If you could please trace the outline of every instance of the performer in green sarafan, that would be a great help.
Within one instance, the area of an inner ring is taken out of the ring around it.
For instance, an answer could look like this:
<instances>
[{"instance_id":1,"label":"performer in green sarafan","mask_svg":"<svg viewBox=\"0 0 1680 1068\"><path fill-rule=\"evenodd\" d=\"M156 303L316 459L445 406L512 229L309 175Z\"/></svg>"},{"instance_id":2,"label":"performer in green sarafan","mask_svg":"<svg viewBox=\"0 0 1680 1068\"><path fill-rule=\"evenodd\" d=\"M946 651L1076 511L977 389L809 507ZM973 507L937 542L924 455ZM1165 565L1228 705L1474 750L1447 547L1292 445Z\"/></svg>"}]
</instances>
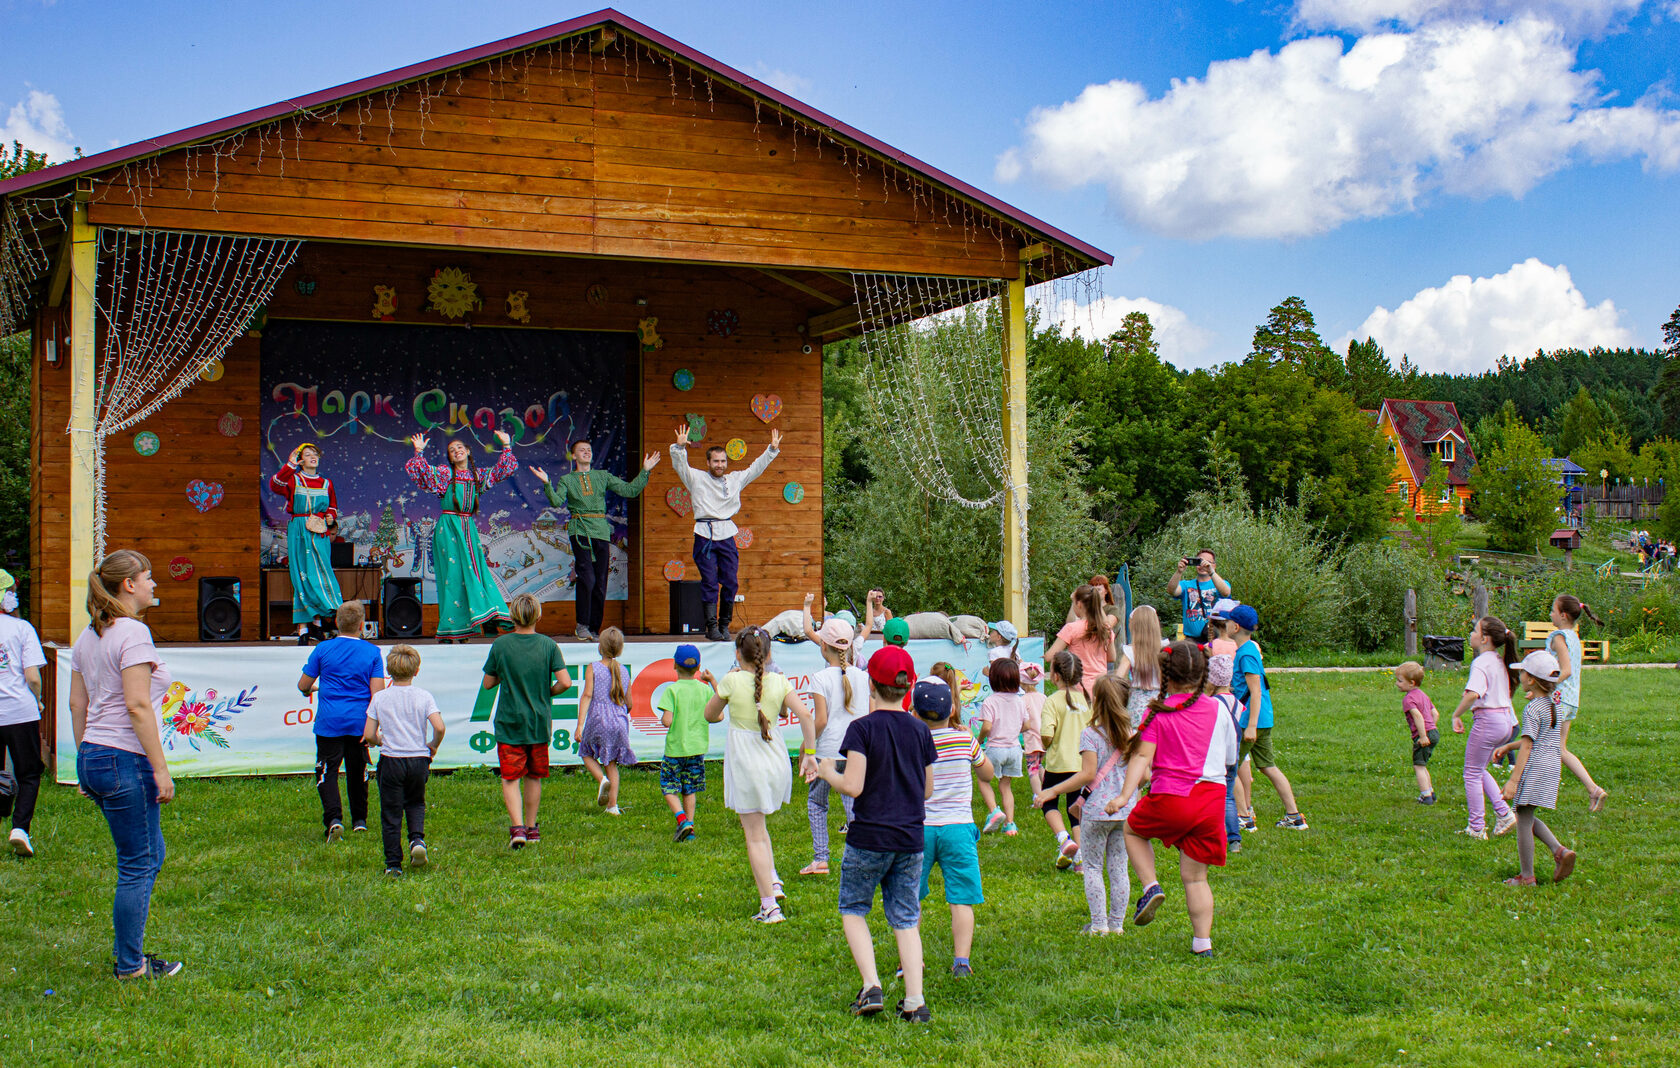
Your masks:
<instances>
[{"instance_id":1,"label":"performer in green sarafan","mask_svg":"<svg viewBox=\"0 0 1680 1068\"><path fill-rule=\"evenodd\" d=\"M332 630L334 616L343 599L331 562L331 531L336 529L338 516L332 482L318 473L322 453L316 444L307 442L296 447L280 470L270 479L270 490L287 498L290 517L287 529L287 557L293 595L293 620L300 645L308 643L311 624L321 631Z\"/></svg>"},{"instance_id":2,"label":"performer in green sarafan","mask_svg":"<svg viewBox=\"0 0 1680 1068\"><path fill-rule=\"evenodd\" d=\"M608 573L611 530L605 507L606 494L610 491L626 498L639 496L647 482L649 473L659 460L658 452L647 454L638 475L628 483L607 471L592 470L592 443L581 439L572 445L573 470L552 482L544 469L533 466L528 469L544 484L544 490L551 507L565 506L569 514L568 531L576 574L575 590L577 621L575 635L582 640L597 641L603 617Z\"/></svg>"},{"instance_id":3,"label":"performer in green sarafan","mask_svg":"<svg viewBox=\"0 0 1680 1068\"><path fill-rule=\"evenodd\" d=\"M443 510L432 532L432 555L439 609L437 637L440 642L465 641L468 637L480 633L484 625L493 622L502 630L512 626L506 603L482 547L475 518L482 492L513 475L518 467L508 433L497 431L495 435L504 450L494 467L482 471L473 460L468 445L457 438L447 445L447 466L434 467L424 459L425 434L415 434L410 440L416 451L404 468L419 488L440 497Z\"/></svg>"}]
</instances>

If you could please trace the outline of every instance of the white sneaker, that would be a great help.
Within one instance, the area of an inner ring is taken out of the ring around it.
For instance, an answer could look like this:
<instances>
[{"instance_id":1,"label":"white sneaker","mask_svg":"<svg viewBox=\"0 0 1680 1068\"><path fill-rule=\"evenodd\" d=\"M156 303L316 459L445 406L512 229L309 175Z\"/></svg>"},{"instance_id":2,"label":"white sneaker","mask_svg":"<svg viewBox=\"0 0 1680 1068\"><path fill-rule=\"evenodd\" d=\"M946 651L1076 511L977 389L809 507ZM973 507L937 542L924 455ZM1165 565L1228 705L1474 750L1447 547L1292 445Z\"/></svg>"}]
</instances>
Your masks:
<instances>
[{"instance_id":1,"label":"white sneaker","mask_svg":"<svg viewBox=\"0 0 1680 1068\"><path fill-rule=\"evenodd\" d=\"M601 807L607 806L607 796L610 785L610 781L603 775L602 779L599 781L596 800L596 804Z\"/></svg>"},{"instance_id":2,"label":"white sneaker","mask_svg":"<svg viewBox=\"0 0 1680 1068\"><path fill-rule=\"evenodd\" d=\"M1117 919L1111 918L1108 923L1107 934L1111 936L1119 936L1123 935L1125 921L1123 916Z\"/></svg>"},{"instance_id":3,"label":"white sneaker","mask_svg":"<svg viewBox=\"0 0 1680 1068\"><path fill-rule=\"evenodd\" d=\"M784 922L786 918L779 906L773 906L762 909L753 917L753 921L764 924L774 924Z\"/></svg>"},{"instance_id":4,"label":"white sneaker","mask_svg":"<svg viewBox=\"0 0 1680 1068\"><path fill-rule=\"evenodd\" d=\"M14 853L21 857L32 857L34 853L32 842L28 833L20 828L13 828L8 839L10 847Z\"/></svg>"},{"instance_id":5,"label":"white sneaker","mask_svg":"<svg viewBox=\"0 0 1680 1068\"><path fill-rule=\"evenodd\" d=\"M613 805L605 809L605 811L608 815L617 816L621 816L622 812L619 806Z\"/></svg>"},{"instance_id":6,"label":"white sneaker","mask_svg":"<svg viewBox=\"0 0 1680 1068\"><path fill-rule=\"evenodd\" d=\"M1488 840L1488 834L1486 830L1477 830L1467 825L1456 833L1460 835L1464 835L1479 840L1484 841Z\"/></svg>"},{"instance_id":7,"label":"white sneaker","mask_svg":"<svg viewBox=\"0 0 1680 1068\"><path fill-rule=\"evenodd\" d=\"M1499 818L1496 822L1493 832L1494 836L1501 836L1507 833L1516 826L1518 819L1514 812L1509 812L1506 816Z\"/></svg>"}]
</instances>

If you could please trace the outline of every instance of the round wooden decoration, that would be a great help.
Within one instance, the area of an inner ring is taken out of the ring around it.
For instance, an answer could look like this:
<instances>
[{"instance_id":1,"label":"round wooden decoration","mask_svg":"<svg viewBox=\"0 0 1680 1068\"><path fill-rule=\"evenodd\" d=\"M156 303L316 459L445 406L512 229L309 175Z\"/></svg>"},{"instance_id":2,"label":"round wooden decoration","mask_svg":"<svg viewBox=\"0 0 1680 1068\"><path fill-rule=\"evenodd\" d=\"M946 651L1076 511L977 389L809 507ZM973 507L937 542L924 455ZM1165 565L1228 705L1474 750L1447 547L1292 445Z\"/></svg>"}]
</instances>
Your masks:
<instances>
[{"instance_id":1,"label":"round wooden decoration","mask_svg":"<svg viewBox=\"0 0 1680 1068\"><path fill-rule=\"evenodd\" d=\"M789 482L784 486L783 493L784 500L790 504L798 504L804 499L804 491L802 485L797 482Z\"/></svg>"},{"instance_id":2,"label":"round wooden decoration","mask_svg":"<svg viewBox=\"0 0 1680 1068\"><path fill-rule=\"evenodd\" d=\"M739 438L733 438L725 446L726 454L731 461L739 461L746 455L747 446L744 440Z\"/></svg>"},{"instance_id":3,"label":"round wooden decoration","mask_svg":"<svg viewBox=\"0 0 1680 1068\"><path fill-rule=\"evenodd\" d=\"M743 549L750 547L753 543L754 537L753 531L750 528L742 527L739 528L734 540L738 548Z\"/></svg>"},{"instance_id":4,"label":"round wooden decoration","mask_svg":"<svg viewBox=\"0 0 1680 1068\"><path fill-rule=\"evenodd\" d=\"M608 295L606 287L602 284L597 283L589 286L585 292L585 299L589 304L597 306L604 304Z\"/></svg>"},{"instance_id":5,"label":"round wooden decoration","mask_svg":"<svg viewBox=\"0 0 1680 1068\"><path fill-rule=\"evenodd\" d=\"M223 415L218 422L218 431L224 436L232 438L238 436L242 429L243 422L241 417L234 413L230 412Z\"/></svg>"},{"instance_id":6,"label":"round wooden decoration","mask_svg":"<svg viewBox=\"0 0 1680 1068\"><path fill-rule=\"evenodd\" d=\"M695 381L694 373L687 368L678 370L672 375L673 386L680 391L688 391L693 388Z\"/></svg>"},{"instance_id":7,"label":"round wooden decoration","mask_svg":"<svg viewBox=\"0 0 1680 1068\"><path fill-rule=\"evenodd\" d=\"M739 315L732 309L717 309L709 312L707 318L707 324L709 332L720 336L727 337L734 333L740 322Z\"/></svg>"},{"instance_id":8,"label":"round wooden decoration","mask_svg":"<svg viewBox=\"0 0 1680 1068\"><path fill-rule=\"evenodd\" d=\"M168 574L174 581L185 581L193 576L195 569L193 562L187 556L175 556L168 562Z\"/></svg>"},{"instance_id":9,"label":"round wooden decoration","mask_svg":"<svg viewBox=\"0 0 1680 1068\"><path fill-rule=\"evenodd\" d=\"M201 371L200 376L204 382L215 382L221 379L226 371L220 360L213 360Z\"/></svg>"},{"instance_id":10,"label":"round wooden decoration","mask_svg":"<svg viewBox=\"0 0 1680 1068\"><path fill-rule=\"evenodd\" d=\"M682 581L686 574L686 564L681 559L671 559L664 564L663 573L667 581L674 582Z\"/></svg>"},{"instance_id":11,"label":"round wooden decoration","mask_svg":"<svg viewBox=\"0 0 1680 1068\"><path fill-rule=\"evenodd\" d=\"M139 455L148 457L158 453L160 446L160 439L155 433L148 431L143 431L136 434L133 440L133 447Z\"/></svg>"}]
</instances>

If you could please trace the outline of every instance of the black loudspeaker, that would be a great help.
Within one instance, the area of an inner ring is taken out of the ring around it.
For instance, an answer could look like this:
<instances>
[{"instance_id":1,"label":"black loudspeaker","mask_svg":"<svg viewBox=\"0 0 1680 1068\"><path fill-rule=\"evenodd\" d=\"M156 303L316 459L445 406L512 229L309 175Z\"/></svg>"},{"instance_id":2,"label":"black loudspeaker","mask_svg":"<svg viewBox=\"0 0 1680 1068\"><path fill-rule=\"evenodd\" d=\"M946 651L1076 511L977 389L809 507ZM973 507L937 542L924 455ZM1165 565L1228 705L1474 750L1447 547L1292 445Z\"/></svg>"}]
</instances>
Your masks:
<instances>
[{"instance_id":1,"label":"black loudspeaker","mask_svg":"<svg viewBox=\"0 0 1680 1068\"><path fill-rule=\"evenodd\" d=\"M701 583L697 580L670 581L670 633L674 635L704 634L704 608L701 597Z\"/></svg>"},{"instance_id":2,"label":"black loudspeaker","mask_svg":"<svg viewBox=\"0 0 1680 1068\"><path fill-rule=\"evenodd\" d=\"M355 545L351 542L334 541L329 545L330 561L331 567L335 569L348 569L356 566L354 557Z\"/></svg>"},{"instance_id":3,"label":"black loudspeaker","mask_svg":"<svg viewBox=\"0 0 1680 1068\"><path fill-rule=\"evenodd\" d=\"M420 588L421 579L412 577L388 577L383 581L381 607L381 634L387 638L419 638L422 634L422 614Z\"/></svg>"},{"instance_id":4,"label":"black loudspeaker","mask_svg":"<svg viewBox=\"0 0 1680 1068\"><path fill-rule=\"evenodd\" d=\"M232 576L215 576L199 578L198 615L200 641L209 642L239 641L242 633L240 579Z\"/></svg>"}]
</instances>

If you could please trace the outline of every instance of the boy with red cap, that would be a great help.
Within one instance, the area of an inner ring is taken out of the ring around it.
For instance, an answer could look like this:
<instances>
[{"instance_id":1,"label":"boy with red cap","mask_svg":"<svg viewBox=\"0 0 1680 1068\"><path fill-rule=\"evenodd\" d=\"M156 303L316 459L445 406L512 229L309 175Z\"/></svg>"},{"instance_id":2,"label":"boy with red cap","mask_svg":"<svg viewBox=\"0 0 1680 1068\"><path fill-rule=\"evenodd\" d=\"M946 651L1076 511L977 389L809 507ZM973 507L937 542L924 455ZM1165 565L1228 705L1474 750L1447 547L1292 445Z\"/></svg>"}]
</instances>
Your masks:
<instances>
[{"instance_id":1,"label":"boy with red cap","mask_svg":"<svg viewBox=\"0 0 1680 1068\"><path fill-rule=\"evenodd\" d=\"M869 658L870 712L848 726L840 748L846 762L843 774L833 758L819 763L818 775L833 788L856 799L841 867L839 906L846 940L862 978L862 989L850 1008L854 1015L875 1015L885 1007L868 919L878 886L888 923L895 933L905 982L905 996L898 1004L899 1019L926 1023L932 1018L923 996L923 964L919 925L925 802L933 793L933 767L938 758L929 727L904 710L904 701L917 677L908 651L887 645Z\"/></svg>"}]
</instances>

